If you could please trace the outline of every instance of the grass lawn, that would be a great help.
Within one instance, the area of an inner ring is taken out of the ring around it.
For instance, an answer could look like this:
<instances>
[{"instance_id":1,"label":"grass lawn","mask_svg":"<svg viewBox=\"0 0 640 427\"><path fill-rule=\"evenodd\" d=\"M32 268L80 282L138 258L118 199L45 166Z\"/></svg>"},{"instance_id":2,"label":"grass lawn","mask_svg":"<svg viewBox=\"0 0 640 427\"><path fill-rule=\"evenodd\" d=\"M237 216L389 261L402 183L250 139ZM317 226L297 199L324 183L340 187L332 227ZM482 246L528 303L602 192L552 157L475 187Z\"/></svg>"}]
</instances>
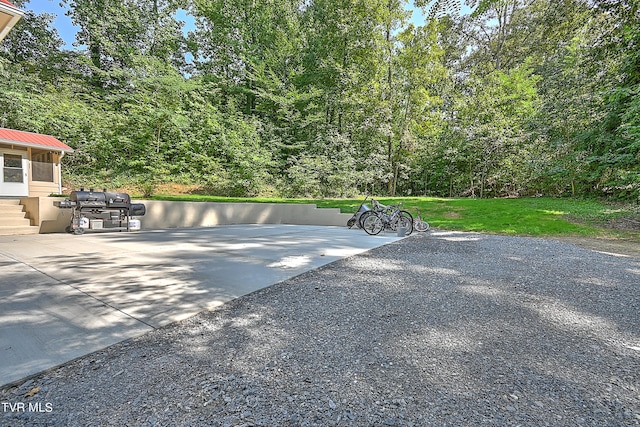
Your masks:
<instances>
[{"instance_id":1,"label":"grass lawn","mask_svg":"<svg viewBox=\"0 0 640 427\"><path fill-rule=\"evenodd\" d=\"M615 230L604 226L616 218L639 214L636 206L613 206L593 200L546 198L490 199L449 199L418 197L406 197L404 198L382 198L378 199L382 204L404 203L403 209L407 210L415 216L419 210L423 219L433 227L450 230L469 231L526 236L571 236L625 238L640 241L640 233L629 231ZM354 213L358 208L363 199L320 199L240 198L217 197L194 195L181 195L177 196L159 195L152 198L161 200L192 201L283 203L312 203L320 207L340 208L342 213Z\"/></svg>"}]
</instances>

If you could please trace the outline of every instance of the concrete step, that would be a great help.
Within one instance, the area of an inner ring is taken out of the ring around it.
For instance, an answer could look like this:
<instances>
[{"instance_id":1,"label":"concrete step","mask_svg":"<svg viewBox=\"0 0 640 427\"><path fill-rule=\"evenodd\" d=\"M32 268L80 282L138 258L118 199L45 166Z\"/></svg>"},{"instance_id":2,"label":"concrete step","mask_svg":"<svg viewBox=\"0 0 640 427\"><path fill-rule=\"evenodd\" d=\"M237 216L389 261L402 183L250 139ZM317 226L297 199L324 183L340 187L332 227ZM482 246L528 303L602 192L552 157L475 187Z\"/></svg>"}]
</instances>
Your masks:
<instances>
[{"instance_id":1,"label":"concrete step","mask_svg":"<svg viewBox=\"0 0 640 427\"><path fill-rule=\"evenodd\" d=\"M22 235L39 234L39 227L35 226L4 226L0 225L0 235Z\"/></svg>"},{"instance_id":2,"label":"concrete step","mask_svg":"<svg viewBox=\"0 0 640 427\"><path fill-rule=\"evenodd\" d=\"M39 227L32 227L30 221L26 216L26 212L23 211L24 207L19 204L19 199L0 199L0 235L37 234L39 231Z\"/></svg>"},{"instance_id":3,"label":"concrete step","mask_svg":"<svg viewBox=\"0 0 640 427\"><path fill-rule=\"evenodd\" d=\"M22 205L0 205L0 216L7 214L18 213L22 213L24 214Z\"/></svg>"},{"instance_id":4,"label":"concrete step","mask_svg":"<svg viewBox=\"0 0 640 427\"><path fill-rule=\"evenodd\" d=\"M4 225L2 223L5 219L10 218L26 218L26 212L24 212L24 207L21 205L0 205L0 225Z\"/></svg>"},{"instance_id":5,"label":"concrete step","mask_svg":"<svg viewBox=\"0 0 640 427\"><path fill-rule=\"evenodd\" d=\"M23 226L30 226L31 224L29 219L24 217L24 215L21 217L16 217L18 216L12 217L4 217L0 218L0 226L8 227Z\"/></svg>"},{"instance_id":6,"label":"concrete step","mask_svg":"<svg viewBox=\"0 0 640 427\"><path fill-rule=\"evenodd\" d=\"M0 225L2 225L2 222L6 219L16 219L27 218L27 216L26 212L20 211L10 211L4 212L0 211Z\"/></svg>"}]
</instances>

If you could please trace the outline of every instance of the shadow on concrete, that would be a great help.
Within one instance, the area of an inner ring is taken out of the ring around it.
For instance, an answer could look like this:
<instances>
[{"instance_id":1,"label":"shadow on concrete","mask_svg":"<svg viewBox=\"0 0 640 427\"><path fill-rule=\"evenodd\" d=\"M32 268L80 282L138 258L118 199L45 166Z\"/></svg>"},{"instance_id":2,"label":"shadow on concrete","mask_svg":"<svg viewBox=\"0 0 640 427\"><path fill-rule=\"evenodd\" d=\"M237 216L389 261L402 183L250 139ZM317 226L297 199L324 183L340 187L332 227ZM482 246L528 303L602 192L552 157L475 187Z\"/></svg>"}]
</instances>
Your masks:
<instances>
[{"instance_id":1,"label":"shadow on concrete","mask_svg":"<svg viewBox=\"0 0 640 427\"><path fill-rule=\"evenodd\" d=\"M338 259L358 253L395 239L366 239L365 234L334 227L266 226L245 226L151 231L132 233L99 233L79 236L69 235L26 236L0 241L0 296L0 353L4 362L0 370L0 383L5 384L88 353L218 306L228 301Z\"/></svg>"}]
</instances>

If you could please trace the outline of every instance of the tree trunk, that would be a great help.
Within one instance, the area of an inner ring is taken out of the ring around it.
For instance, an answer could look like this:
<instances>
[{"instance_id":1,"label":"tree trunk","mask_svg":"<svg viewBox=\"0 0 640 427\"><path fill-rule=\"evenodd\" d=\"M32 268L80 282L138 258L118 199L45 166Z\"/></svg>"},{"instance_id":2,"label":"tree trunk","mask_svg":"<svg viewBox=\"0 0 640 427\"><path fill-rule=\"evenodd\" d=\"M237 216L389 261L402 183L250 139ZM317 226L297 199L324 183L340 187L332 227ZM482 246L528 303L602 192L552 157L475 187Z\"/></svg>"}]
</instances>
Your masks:
<instances>
[{"instance_id":1,"label":"tree trunk","mask_svg":"<svg viewBox=\"0 0 640 427\"><path fill-rule=\"evenodd\" d=\"M393 175L391 196L395 196L397 187L397 183L399 171L399 164L396 162L394 170L394 175Z\"/></svg>"},{"instance_id":2,"label":"tree trunk","mask_svg":"<svg viewBox=\"0 0 640 427\"><path fill-rule=\"evenodd\" d=\"M342 82L340 85L340 103L338 107L338 133L342 135L343 111L343 97L345 91ZM348 54L348 38L345 36L343 40L343 49L342 66L343 74L347 68Z\"/></svg>"},{"instance_id":3,"label":"tree trunk","mask_svg":"<svg viewBox=\"0 0 640 427\"><path fill-rule=\"evenodd\" d=\"M454 175L450 174L449 185L449 196L450 198L453 197L453 176Z\"/></svg>"},{"instance_id":4,"label":"tree trunk","mask_svg":"<svg viewBox=\"0 0 640 427\"><path fill-rule=\"evenodd\" d=\"M388 92L387 96L388 112L388 131L389 133L387 137L388 153L388 162L393 171L392 151L393 135L393 119L392 96L392 59L393 47L391 43L391 30L392 24L390 15L386 28L385 39L388 50L388 59L387 78ZM395 191L393 178L388 183L388 192L391 193ZM392 6L391 0L388 3L388 10L391 14Z\"/></svg>"},{"instance_id":5,"label":"tree trunk","mask_svg":"<svg viewBox=\"0 0 640 427\"><path fill-rule=\"evenodd\" d=\"M470 163L470 178L471 192L471 196L475 198L474 178L474 177L472 165Z\"/></svg>"}]
</instances>

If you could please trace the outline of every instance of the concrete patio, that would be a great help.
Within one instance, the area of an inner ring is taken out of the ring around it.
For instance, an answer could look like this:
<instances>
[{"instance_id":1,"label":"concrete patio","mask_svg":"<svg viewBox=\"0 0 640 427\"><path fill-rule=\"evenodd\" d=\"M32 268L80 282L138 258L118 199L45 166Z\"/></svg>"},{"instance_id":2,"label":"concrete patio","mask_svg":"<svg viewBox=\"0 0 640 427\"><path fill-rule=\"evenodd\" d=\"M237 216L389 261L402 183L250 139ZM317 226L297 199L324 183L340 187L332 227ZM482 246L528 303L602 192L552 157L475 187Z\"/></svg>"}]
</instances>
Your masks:
<instances>
[{"instance_id":1,"label":"concrete patio","mask_svg":"<svg viewBox=\"0 0 640 427\"><path fill-rule=\"evenodd\" d=\"M0 385L8 384L126 339L137 336L328 263L397 240L395 235L370 236L359 230L350 230L342 227L282 225L245 225L146 231L134 233L106 233L77 236L65 234L49 234L18 236L0 236L0 360Z\"/></svg>"}]
</instances>

